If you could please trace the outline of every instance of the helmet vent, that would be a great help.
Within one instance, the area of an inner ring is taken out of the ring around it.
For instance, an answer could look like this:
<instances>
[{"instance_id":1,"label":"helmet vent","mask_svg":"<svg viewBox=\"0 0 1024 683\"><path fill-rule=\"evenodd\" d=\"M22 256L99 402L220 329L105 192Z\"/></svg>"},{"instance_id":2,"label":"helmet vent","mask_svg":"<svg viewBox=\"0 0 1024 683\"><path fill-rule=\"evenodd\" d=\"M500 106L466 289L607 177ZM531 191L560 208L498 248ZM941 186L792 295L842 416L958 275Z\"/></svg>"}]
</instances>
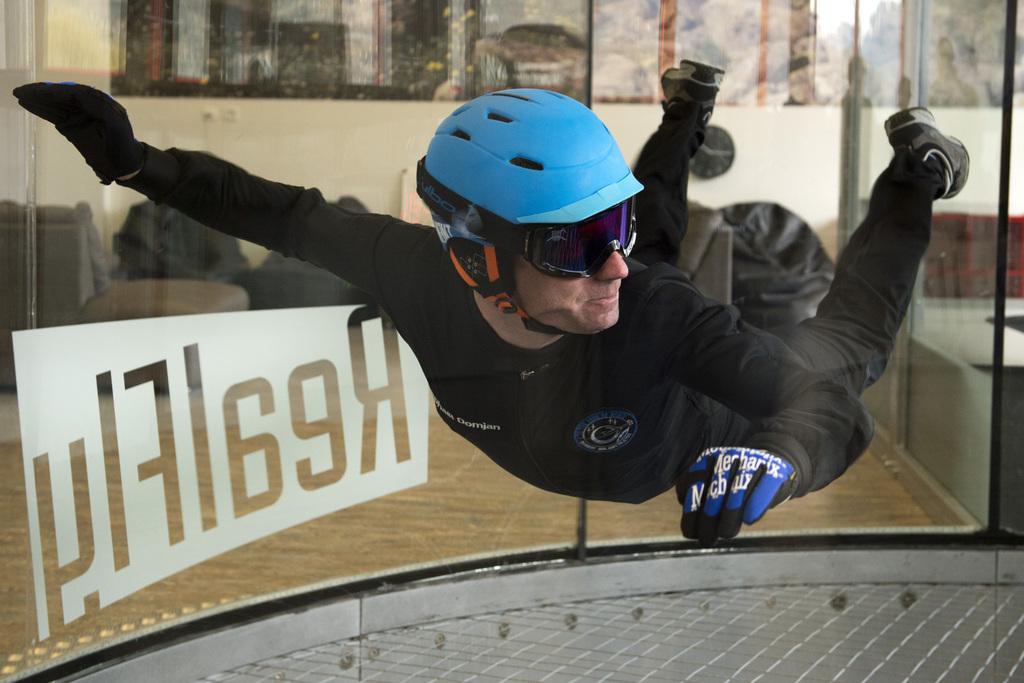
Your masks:
<instances>
[{"instance_id":1,"label":"helmet vent","mask_svg":"<svg viewBox=\"0 0 1024 683\"><path fill-rule=\"evenodd\" d=\"M488 119L506 123L510 123L514 120L506 116L495 112L489 112L487 116Z\"/></svg>"},{"instance_id":2,"label":"helmet vent","mask_svg":"<svg viewBox=\"0 0 1024 683\"><path fill-rule=\"evenodd\" d=\"M510 160L510 163L514 165L532 170L543 170L543 165L535 161L522 157L517 157Z\"/></svg>"},{"instance_id":3,"label":"helmet vent","mask_svg":"<svg viewBox=\"0 0 1024 683\"><path fill-rule=\"evenodd\" d=\"M530 98L520 95L507 92L496 92L491 94L495 96L506 97L517 99L524 101L531 101Z\"/></svg>"},{"instance_id":4,"label":"helmet vent","mask_svg":"<svg viewBox=\"0 0 1024 683\"><path fill-rule=\"evenodd\" d=\"M453 136L467 141L471 140L471 136L464 131L460 129L456 129L452 134Z\"/></svg>"}]
</instances>

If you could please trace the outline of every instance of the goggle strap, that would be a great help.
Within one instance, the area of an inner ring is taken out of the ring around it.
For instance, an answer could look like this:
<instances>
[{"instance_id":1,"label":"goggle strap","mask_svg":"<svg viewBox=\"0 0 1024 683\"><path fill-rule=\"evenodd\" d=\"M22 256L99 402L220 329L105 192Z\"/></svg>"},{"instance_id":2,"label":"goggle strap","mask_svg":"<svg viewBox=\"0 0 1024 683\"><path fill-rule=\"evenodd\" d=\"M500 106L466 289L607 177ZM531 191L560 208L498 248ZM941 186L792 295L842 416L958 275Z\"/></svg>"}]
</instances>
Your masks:
<instances>
[{"instance_id":1,"label":"goggle strap","mask_svg":"<svg viewBox=\"0 0 1024 683\"><path fill-rule=\"evenodd\" d=\"M425 156L417 164L417 193L430 209L444 216L449 216L466 210L470 203L464 198L449 189L431 176L425 167Z\"/></svg>"},{"instance_id":2,"label":"goggle strap","mask_svg":"<svg viewBox=\"0 0 1024 683\"><path fill-rule=\"evenodd\" d=\"M468 200L449 189L436 179L425 169L425 156L417 163L417 193L431 211L443 217L450 223L454 222L456 215L468 216L471 211L478 215L482 225L477 226L478 232L474 231L478 236L491 243L518 255L526 253L524 247L526 238L522 226L512 223L480 206L474 205Z\"/></svg>"},{"instance_id":3,"label":"goggle strap","mask_svg":"<svg viewBox=\"0 0 1024 683\"><path fill-rule=\"evenodd\" d=\"M486 245L484 248L484 252L487 270L488 278L491 283L496 282L500 276L497 253L495 247L491 245Z\"/></svg>"},{"instance_id":4,"label":"goggle strap","mask_svg":"<svg viewBox=\"0 0 1024 683\"><path fill-rule=\"evenodd\" d=\"M527 314L517 305L508 293L501 293L487 297L485 300L493 304L502 312L508 314L514 314L524 320L528 318Z\"/></svg>"},{"instance_id":5,"label":"goggle strap","mask_svg":"<svg viewBox=\"0 0 1024 683\"><path fill-rule=\"evenodd\" d=\"M460 278L469 286L474 289L479 286L473 279L464 269L454 251L449 248L448 253L450 258Z\"/></svg>"}]
</instances>

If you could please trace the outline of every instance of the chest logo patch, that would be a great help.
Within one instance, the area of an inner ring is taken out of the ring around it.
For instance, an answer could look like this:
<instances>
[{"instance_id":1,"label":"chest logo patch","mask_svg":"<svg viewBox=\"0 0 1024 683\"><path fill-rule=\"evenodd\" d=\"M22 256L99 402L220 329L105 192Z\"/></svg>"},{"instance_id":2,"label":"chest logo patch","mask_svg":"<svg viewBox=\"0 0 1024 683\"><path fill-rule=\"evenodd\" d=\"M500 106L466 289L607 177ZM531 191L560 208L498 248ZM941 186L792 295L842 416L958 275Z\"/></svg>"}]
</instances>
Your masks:
<instances>
[{"instance_id":1,"label":"chest logo patch","mask_svg":"<svg viewBox=\"0 0 1024 683\"><path fill-rule=\"evenodd\" d=\"M596 453L612 451L622 448L632 440L638 430L638 420L630 411L615 409L606 409L592 414L586 417L577 424L574 431L574 442L583 450Z\"/></svg>"}]
</instances>

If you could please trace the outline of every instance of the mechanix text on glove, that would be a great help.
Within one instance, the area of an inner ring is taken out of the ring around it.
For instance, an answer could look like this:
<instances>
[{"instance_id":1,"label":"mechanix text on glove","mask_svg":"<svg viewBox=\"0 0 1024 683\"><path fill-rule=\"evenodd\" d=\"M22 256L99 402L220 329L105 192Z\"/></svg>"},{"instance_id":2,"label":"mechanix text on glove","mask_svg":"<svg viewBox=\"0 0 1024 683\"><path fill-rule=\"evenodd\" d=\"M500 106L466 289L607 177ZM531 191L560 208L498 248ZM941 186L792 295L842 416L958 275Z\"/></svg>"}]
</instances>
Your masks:
<instances>
[{"instance_id":1,"label":"mechanix text on glove","mask_svg":"<svg viewBox=\"0 0 1024 683\"><path fill-rule=\"evenodd\" d=\"M702 546L710 547L719 538L732 538L738 533L742 523L751 524L759 520L769 508L787 498L795 486L795 469L784 459L765 450L736 447L717 447L704 450L677 484L677 494L683 507L682 530L685 537L699 540Z\"/></svg>"}]
</instances>

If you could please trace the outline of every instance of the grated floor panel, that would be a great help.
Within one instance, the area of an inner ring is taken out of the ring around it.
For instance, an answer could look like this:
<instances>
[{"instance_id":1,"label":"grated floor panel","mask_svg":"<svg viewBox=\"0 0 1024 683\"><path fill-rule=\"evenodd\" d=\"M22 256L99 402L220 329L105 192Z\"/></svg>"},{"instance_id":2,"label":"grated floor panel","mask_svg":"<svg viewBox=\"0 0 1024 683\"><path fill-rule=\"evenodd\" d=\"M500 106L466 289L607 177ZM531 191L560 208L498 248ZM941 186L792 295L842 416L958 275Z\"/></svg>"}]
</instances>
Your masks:
<instances>
[{"instance_id":1,"label":"grated floor panel","mask_svg":"<svg viewBox=\"0 0 1024 683\"><path fill-rule=\"evenodd\" d=\"M870 585L866 584L696 591L579 602L475 616L372 634L362 639L338 641L257 662L201 679L203 683L250 683L264 681L413 683L423 681L566 683L574 682L641 683L806 683L831 682L1024 683L1024 587L979 585Z\"/></svg>"}]
</instances>

